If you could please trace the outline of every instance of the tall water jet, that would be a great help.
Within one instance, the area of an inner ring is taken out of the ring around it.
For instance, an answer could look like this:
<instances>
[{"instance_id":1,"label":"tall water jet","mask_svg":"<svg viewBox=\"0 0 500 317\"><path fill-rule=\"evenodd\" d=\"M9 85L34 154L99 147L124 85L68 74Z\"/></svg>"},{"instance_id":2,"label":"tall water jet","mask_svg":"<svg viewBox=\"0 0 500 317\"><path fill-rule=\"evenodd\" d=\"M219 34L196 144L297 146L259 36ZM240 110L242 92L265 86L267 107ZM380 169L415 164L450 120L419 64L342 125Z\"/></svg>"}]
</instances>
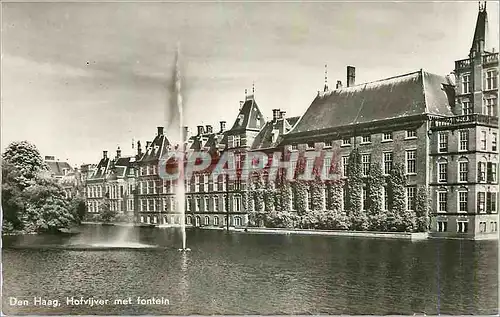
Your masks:
<instances>
[{"instance_id":1,"label":"tall water jet","mask_svg":"<svg viewBox=\"0 0 500 317\"><path fill-rule=\"evenodd\" d=\"M177 162L178 174L176 190L176 199L177 205L180 215L180 220L182 239L182 250L187 250L186 245L185 214L185 195L184 172L185 146L183 134L183 104L180 65L180 45L178 45L175 56L175 60L170 89L170 102L167 107L166 116L166 124L168 135L175 148Z\"/></svg>"}]
</instances>

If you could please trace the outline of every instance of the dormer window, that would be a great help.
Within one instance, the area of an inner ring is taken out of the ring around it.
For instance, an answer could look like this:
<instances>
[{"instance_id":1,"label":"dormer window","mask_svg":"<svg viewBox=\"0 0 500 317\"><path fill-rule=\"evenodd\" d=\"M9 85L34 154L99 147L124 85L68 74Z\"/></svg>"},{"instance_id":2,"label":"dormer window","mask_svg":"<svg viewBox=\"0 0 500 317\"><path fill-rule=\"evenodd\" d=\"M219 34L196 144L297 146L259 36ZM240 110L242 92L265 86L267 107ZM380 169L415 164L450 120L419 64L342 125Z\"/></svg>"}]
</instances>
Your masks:
<instances>
[{"instance_id":1,"label":"dormer window","mask_svg":"<svg viewBox=\"0 0 500 317\"><path fill-rule=\"evenodd\" d=\"M243 114L240 114L238 118L238 125L242 126L241 125L243 124L244 116Z\"/></svg>"},{"instance_id":2,"label":"dormer window","mask_svg":"<svg viewBox=\"0 0 500 317\"><path fill-rule=\"evenodd\" d=\"M261 120L260 116L257 116L256 119L256 127L259 128L260 128L261 124L260 120Z\"/></svg>"},{"instance_id":3,"label":"dormer window","mask_svg":"<svg viewBox=\"0 0 500 317\"><path fill-rule=\"evenodd\" d=\"M239 135L235 135L234 137L233 135L233 147L240 147L241 145L241 140Z\"/></svg>"},{"instance_id":4,"label":"dormer window","mask_svg":"<svg viewBox=\"0 0 500 317\"><path fill-rule=\"evenodd\" d=\"M274 144L277 140L279 135L279 131L278 129L274 129L272 133L272 141Z\"/></svg>"}]
</instances>

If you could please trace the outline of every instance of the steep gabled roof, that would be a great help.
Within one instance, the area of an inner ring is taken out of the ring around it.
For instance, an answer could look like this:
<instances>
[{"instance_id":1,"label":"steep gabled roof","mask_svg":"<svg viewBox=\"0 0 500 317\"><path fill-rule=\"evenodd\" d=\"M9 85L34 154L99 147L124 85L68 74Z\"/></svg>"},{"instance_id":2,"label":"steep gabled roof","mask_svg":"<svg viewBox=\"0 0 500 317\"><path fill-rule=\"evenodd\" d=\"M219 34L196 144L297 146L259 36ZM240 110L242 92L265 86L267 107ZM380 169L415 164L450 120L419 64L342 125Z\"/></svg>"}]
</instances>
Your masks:
<instances>
[{"instance_id":1,"label":"steep gabled roof","mask_svg":"<svg viewBox=\"0 0 500 317\"><path fill-rule=\"evenodd\" d=\"M272 148L277 146L281 140L284 134L290 131L290 130L298 120L301 117L293 117L289 118L282 118L275 120L268 121L256 137L251 147L252 150L265 149Z\"/></svg>"},{"instance_id":2,"label":"steep gabled roof","mask_svg":"<svg viewBox=\"0 0 500 317\"><path fill-rule=\"evenodd\" d=\"M415 72L355 86L341 88L318 95L288 135L305 132L371 122L385 119L398 118L423 114L446 115L452 115L450 102L443 85L449 83L444 77L419 70Z\"/></svg>"},{"instance_id":3,"label":"steep gabled roof","mask_svg":"<svg viewBox=\"0 0 500 317\"><path fill-rule=\"evenodd\" d=\"M264 117L253 97L254 96L247 96L247 99L242 106L234 123L230 131L237 133L249 129L260 130L265 123Z\"/></svg>"},{"instance_id":4,"label":"steep gabled roof","mask_svg":"<svg viewBox=\"0 0 500 317\"><path fill-rule=\"evenodd\" d=\"M157 134L149 146L146 147L144 152L138 161L142 163L143 162L147 162L156 161L160 159L168 150L170 143L166 136L163 134Z\"/></svg>"},{"instance_id":5,"label":"steep gabled roof","mask_svg":"<svg viewBox=\"0 0 500 317\"><path fill-rule=\"evenodd\" d=\"M51 160L46 160L45 162L48 166L50 170L50 174L53 176L59 177L65 175L64 170L67 170L67 174L68 173L74 170L68 162L63 162Z\"/></svg>"}]
</instances>

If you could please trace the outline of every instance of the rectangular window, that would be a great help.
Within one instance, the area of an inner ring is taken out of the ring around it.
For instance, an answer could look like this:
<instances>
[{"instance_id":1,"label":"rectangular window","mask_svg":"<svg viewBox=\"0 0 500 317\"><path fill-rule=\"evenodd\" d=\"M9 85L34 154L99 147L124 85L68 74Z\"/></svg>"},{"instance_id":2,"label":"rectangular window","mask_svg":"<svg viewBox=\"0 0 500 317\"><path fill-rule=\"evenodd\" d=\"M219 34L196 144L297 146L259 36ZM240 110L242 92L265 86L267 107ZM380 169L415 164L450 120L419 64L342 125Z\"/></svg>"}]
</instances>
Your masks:
<instances>
[{"instance_id":1,"label":"rectangular window","mask_svg":"<svg viewBox=\"0 0 500 317\"><path fill-rule=\"evenodd\" d=\"M461 212L467 212L468 210L468 192L464 191L462 191L458 193L459 197L459 207L458 211Z\"/></svg>"},{"instance_id":2,"label":"rectangular window","mask_svg":"<svg viewBox=\"0 0 500 317\"><path fill-rule=\"evenodd\" d=\"M486 222L481 221L480 223L479 221L479 230L481 233L485 233L486 231Z\"/></svg>"},{"instance_id":3,"label":"rectangular window","mask_svg":"<svg viewBox=\"0 0 500 317\"><path fill-rule=\"evenodd\" d=\"M191 199L188 197L187 196L185 203L186 212L187 210L188 212L191 211Z\"/></svg>"},{"instance_id":4,"label":"rectangular window","mask_svg":"<svg viewBox=\"0 0 500 317\"><path fill-rule=\"evenodd\" d=\"M219 211L219 200L218 196L216 196L213 198L213 202L214 210L215 212Z\"/></svg>"},{"instance_id":5,"label":"rectangular window","mask_svg":"<svg viewBox=\"0 0 500 317\"><path fill-rule=\"evenodd\" d=\"M148 202L148 211L154 211L154 201L153 199L149 199Z\"/></svg>"},{"instance_id":6,"label":"rectangular window","mask_svg":"<svg viewBox=\"0 0 500 317\"><path fill-rule=\"evenodd\" d=\"M439 132L438 135L438 152L440 153L447 152L448 150L448 133L446 132Z\"/></svg>"},{"instance_id":7,"label":"rectangular window","mask_svg":"<svg viewBox=\"0 0 500 317\"><path fill-rule=\"evenodd\" d=\"M480 142L480 149L485 151L487 148L487 135L486 131L481 131Z\"/></svg>"},{"instance_id":8,"label":"rectangular window","mask_svg":"<svg viewBox=\"0 0 500 317\"><path fill-rule=\"evenodd\" d=\"M297 144L292 144L291 146L291 150L294 151L296 151L298 149Z\"/></svg>"},{"instance_id":9,"label":"rectangular window","mask_svg":"<svg viewBox=\"0 0 500 317\"><path fill-rule=\"evenodd\" d=\"M371 136L369 135L365 135L361 137L363 138L362 139L361 143L370 143L371 141Z\"/></svg>"},{"instance_id":10,"label":"rectangular window","mask_svg":"<svg viewBox=\"0 0 500 317\"><path fill-rule=\"evenodd\" d=\"M205 197L204 200L204 205L205 211L209 211L209 197Z\"/></svg>"},{"instance_id":11,"label":"rectangular window","mask_svg":"<svg viewBox=\"0 0 500 317\"><path fill-rule=\"evenodd\" d=\"M473 108L472 110L471 102L469 101L462 101L462 115L469 115L473 113Z\"/></svg>"},{"instance_id":12,"label":"rectangular window","mask_svg":"<svg viewBox=\"0 0 500 317\"><path fill-rule=\"evenodd\" d=\"M486 72L486 90L492 90L497 88L497 75L495 71L491 70Z\"/></svg>"},{"instance_id":13,"label":"rectangular window","mask_svg":"<svg viewBox=\"0 0 500 317\"><path fill-rule=\"evenodd\" d=\"M437 231L440 232L446 232L447 230L447 221L437 221Z\"/></svg>"},{"instance_id":14,"label":"rectangular window","mask_svg":"<svg viewBox=\"0 0 500 317\"><path fill-rule=\"evenodd\" d=\"M449 165L445 162L440 162L442 163L438 163L438 182L446 182L447 180L447 165Z\"/></svg>"},{"instance_id":15,"label":"rectangular window","mask_svg":"<svg viewBox=\"0 0 500 317\"><path fill-rule=\"evenodd\" d=\"M202 210L201 201L201 197L196 197L195 201L196 200L195 212L196 211L200 211Z\"/></svg>"},{"instance_id":16,"label":"rectangular window","mask_svg":"<svg viewBox=\"0 0 500 317\"><path fill-rule=\"evenodd\" d=\"M227 211L227 195L223 195L222 205L222 209L223 211Z\"/></svg>"},{"instance_id":17,"label":"rectangular window","mask_svg":"<svg viewBox=\"0 0 500 317\"><path fill-rule=\"evenodd\" d=\"M466 161L463 161L459 162L459 181L462 182L467 182L468 180L468 162Z\"/></svg>"},{"instance_id":18,"label":"rectangular window","mask_svg":"<svg viewBox=\"0 0 500 317\"><path fill-rule=\"evenodd\" d=\"M497 232L497 222L490 222L491 228L491 232Z\"/></svg>"},{"instance_id":19,"label":"rectangular window","mask_svg":"<svg viewBox=\"0 0 500 317\"><path fill-rule=\"evenodd\" d=\"M459 132L459 151L467 151L468 149L468 130L463 130Z\"/></svg>"},{"instance_id":20,"label":"rectangular window","mask_svg":"<svg viewBox=\"0 0 500 317\"><path fill-rule=\"evenodd\" d=\"M323 178L326 178L329 174L331 166L331 158L325 158L323 168Z\"/></svg>"},{"instance_id":21,"label":"rectangular window","mask_svg":"<svg viewBox=\"0 0 500 317\"><path fill-rule=\"evenodd\" d=\"M495 152L497 151L497 133L493 132L492 135L492 140L491 144L492 146L492 151Z\"/></svg>"},{"instance_id":22,"label":"rectangular window","mask_svg":"<svg viewBox=\"0 0 500 317\"><path fill-rule=\"evenodd\" d=\"M408 186L406 189L406 209L410 211L416 210L415 209L415 204L416 190L416 186Z\"/></svg>"},{"instance_id":23,"label":"rectangular window","mask_svg":"<svg viewBox=\"0 0 500 317\"><path fill-rule=\"evenodd\" d=\"M495 97L491 97L484 99L485 108L484 106L483 110L483 114L490 116L496 116L496 110L495 112L497 102L497 98Z\"/></svg>"},{"instance_id":24,"label":"rectangular window","mask_svg":"<svg viewBox=\"0 0 500 317\"><path fill-rule=\"evenodd\" d=\"M478 192L477 199L477 205L478 210L480 213L484 213L486 210L486 193L484 192Z\"/></svg>"},{"instance_id":25,"label":"rectangular window","mask_svg":"<svg viewBox=\"0 0 500 317\"><path fill-rule=\"evenodd\" d=\"M351 144L351 139L350 137L346 137L342 139L342 144L343 146L347 146Z\"/></svg>"},{"instance_id":26,"label":"rectangular window","mask_svg":"<svg viewBox=\"0 0 500 317\"><path fill-rule=\"evenodd\" d=\"M363 176L368 176L370 170L371 156L370 154L362 154L361 156L362 170Z\"/></svg>"},{"instance_id":27,"label":"rectangular window","mask_svg":"<svg viewBox=\"0 0 500 317\"><path fill-rule=\"evenodd\" d=\"M383 137L382 140L385 141L389 141L393 140L393 136L392 132L385 132L387 133L383 133Z\"/></svg>"},{"instance_id":28,"label":"rectangular window","mask_svg":"<svg viewBox=\"0 0 500 317\"><path fill-rule=\"evenodd\" d=\"M332 147L332 141L325 141L324 146L325 147Z\"/></svg>"},{"instance_id":29,"label":"rectangular window","mask_svg":"<svg viewBox=\"0 0 500 317\"><path fill-rule=\"evenodd\" d=\"M416 138L417 136L417 131L415 130L406 130L406 138L409 139Z\"/></svg>"},{"instance_id":30,"label":"rectangular window","mask_svg":"<svg viewBox=\"0 0 500 317\"><path fill-rule=\"evenodd\" d=\"M485 182L486 180L486 163L484 162L478 162L478 182Z\"/></svg>"},{"instance_id":31,"label":"rectangular window","mask_svg":"<svg viewBox=\"0 0 500 317\"><path fill-rule=\"evenodd\" d=\"M241 206L241 197L239 196L235 196L233 201L234 207L234 211L238 212L242 209L240 208Z\"/></svg>"},{"instance_id":32,"label":"rectangular window","mask_svg":"<svg viewBox=\"0 0 500 317\"><path fill-rule=\"evenodd\" d=\"M447 210L447 192L441 191L439 192L438 193L438 212L446 212Z\"/></svg>"},{"instance_id":33,"label":"rectangular window","mask_svg":"<svg viewBox=\"0 0 500 317\"><path fill-rule=\"evenodd\" d=\"M407 150L406 153L406 173L409 174L415 174L416 172L416 150Z\"/></svg>"},{"instance_id":34,"label":"rectangular window","mask_svg":"<svg viewBox=\"0 0 500 317\"><path fill-rule=\"evenodd\" d=\"M465 94L470 93L470 74L464 74L462 77L462 93Z\"/></svg>"},{"instance_id":35,"label":"rectangular window","mask_svg":"<svg viewBox=\"0 0 500 317\"><path fill-rule=\"evenodd\" d=\"M497 179L497 165L496 163L488 162L486 163L487 169L486 167L487 173L487 182L494 183L496 183Z\"/></svg>"},{"instance_id":36,"label":"rectangular window","mask_svg":"<svg viewBox=\"0 0 500 317\"><path fill-rule=\"evenodd\" d=\"M343 156L342 159L342 177L347 177L348 161L349 157L347 156Z\"/></svg>"},{"instance_id":37,"label":"rectangular window","mask_svg":"<svg viewBox=\"0 0 500 317\"><path fill-rule=\"evenodd\" d=\"M234 137L233 135L233 147L240 147L241 143L241 140L239 135L235 135Z\"/></svg>"},{"instance_id":38,"label":"rectangular window","mask_svg":"<svg viewBox=\"0 0 500 317\"><path fill-rule=\"evenodd\" d=\"M457 221L457 232L460 233L467 233L468 231L468 222L466 221Z\"/></svg>"},{"instance_id":39,"label":"rectangular window","mask_svg":"<svg viewBox=\"0 0 500 317\"><path fill-rule=\"evenodd\" d=\"M495 192L488 192L486 198L486 211L489 212L496 213L497 197L497 193Z\"/></svg>"},{"instance_id":40,"label":"rectangular window","mask_svg":"<svg viewBox=\"0 0 500 317\"><path fill-rule=\"evenodd\" d=\"M384 152L383 154L383 158L384 174L387 175L389 174L392 169L393 152Z\"/></svg>"}]
</instances>

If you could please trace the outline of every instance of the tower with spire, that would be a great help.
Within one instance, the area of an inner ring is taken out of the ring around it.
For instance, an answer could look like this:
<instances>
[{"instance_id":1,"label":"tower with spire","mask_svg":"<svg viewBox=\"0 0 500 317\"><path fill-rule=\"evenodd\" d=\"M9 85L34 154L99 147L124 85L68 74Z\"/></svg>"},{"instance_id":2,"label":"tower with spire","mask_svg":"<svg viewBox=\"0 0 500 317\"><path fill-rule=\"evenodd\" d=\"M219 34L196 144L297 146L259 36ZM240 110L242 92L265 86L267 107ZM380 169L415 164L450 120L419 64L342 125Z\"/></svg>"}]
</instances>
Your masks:
<instances>
[{"instance_id":1,"label":"tower with spire","mask_svg":"<svg viewBox=\"0 0 500 317\"><path fill-rule=\"evenodd\" d=\"M479 7L472 44L469 53L469 58L461 60L455 62L456 90L456 106L454 111L457 115L480 114L494 116L498 116L497 88L498 86L498 48L494 47L499 43L490 37L488 21L488 16L486 8L486 1L479 1Z\"/></svg>"}]
</instances>

